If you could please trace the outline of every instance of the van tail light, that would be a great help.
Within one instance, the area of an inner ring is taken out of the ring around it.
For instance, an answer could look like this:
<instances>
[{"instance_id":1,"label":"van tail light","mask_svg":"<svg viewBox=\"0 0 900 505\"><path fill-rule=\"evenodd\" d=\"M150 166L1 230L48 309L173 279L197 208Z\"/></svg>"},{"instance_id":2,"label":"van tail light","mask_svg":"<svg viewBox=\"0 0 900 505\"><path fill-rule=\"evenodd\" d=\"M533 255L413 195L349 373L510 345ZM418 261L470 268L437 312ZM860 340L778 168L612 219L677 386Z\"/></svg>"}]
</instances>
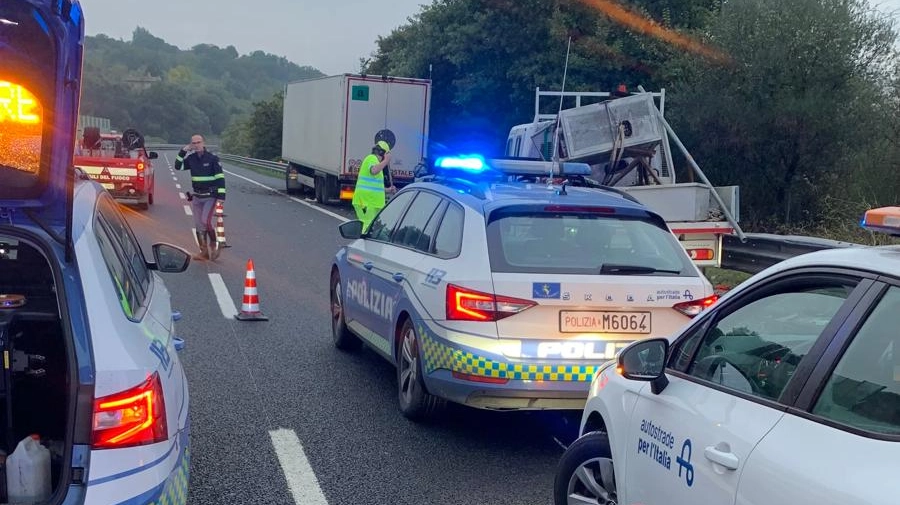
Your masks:
<instances>
[{"instance_id":1,"label":"van tail light","mask_svg":"<svg viewBox=\"0 0 900 505\"><path fill-rule=\"evenodd\" d=\"M472 290L448 283L446 294L446 311L448 320L479 321L496 321L523 311L537 304L534 301L502 296Z\"/></svg>"},{"instance_id":2,"label":"van tail light","mask_svg":"<svg viewBox=\"0 0 900 505\"><path fill-rule=\"evenodd\" d=\"M96 449L120 448L164 442L168 437L165 407L162 386L157 371L143 383L131 389L94 400L92 446Z\"/></svg>"},{"instance_id":3,"label":"van tail light","mask_svg":"<svg viewBox=\"0 0 900 505\"><path fill-rule=\"evenodd\" d=\"M696 300L689 301L676 304L672 307L676 310L689 317L694 317L700 314L702 311L711 306L718 300L719 296L715 294L708 297Z\"/></svg>"}]
</instances>

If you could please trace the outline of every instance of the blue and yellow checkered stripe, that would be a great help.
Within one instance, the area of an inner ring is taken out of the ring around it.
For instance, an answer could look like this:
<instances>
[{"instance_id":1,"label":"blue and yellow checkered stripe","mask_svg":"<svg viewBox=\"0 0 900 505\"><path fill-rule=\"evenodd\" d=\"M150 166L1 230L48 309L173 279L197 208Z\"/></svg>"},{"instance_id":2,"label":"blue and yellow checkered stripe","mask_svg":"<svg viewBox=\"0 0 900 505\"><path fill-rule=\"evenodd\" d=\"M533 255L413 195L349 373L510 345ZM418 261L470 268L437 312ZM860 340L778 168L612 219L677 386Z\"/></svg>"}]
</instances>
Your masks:
<instances>
[{"instance_id":1,"label":"blue and yellow checkered stripe","mask_svg":"<svg viewBox=\"0 0 900 505\"><path fill-rule=\"evenodd\" d=\"M423 325L418 326L419 339L422 344L425 366L427 373L431 373L436 370L443 369L466 374L494 378L514 380L555 381L567 381L590 382L599 366L589 365L572 365L568 364L552 365L526 364L494 361L467 351L452 348L431 337Z\"/></svg>"},{"instance_id":2,"label":"blue and yellow checkered stripe","mask_svg":"<svg viewBox=\"0 0 900 505\"><path fill-rule=\"evenodd\" d=\"M174 474L167 480L159 498L153 501L151 505L183 505L187 503L189 475L190 449L187 448Z\"/></svg>"}]
</instances>

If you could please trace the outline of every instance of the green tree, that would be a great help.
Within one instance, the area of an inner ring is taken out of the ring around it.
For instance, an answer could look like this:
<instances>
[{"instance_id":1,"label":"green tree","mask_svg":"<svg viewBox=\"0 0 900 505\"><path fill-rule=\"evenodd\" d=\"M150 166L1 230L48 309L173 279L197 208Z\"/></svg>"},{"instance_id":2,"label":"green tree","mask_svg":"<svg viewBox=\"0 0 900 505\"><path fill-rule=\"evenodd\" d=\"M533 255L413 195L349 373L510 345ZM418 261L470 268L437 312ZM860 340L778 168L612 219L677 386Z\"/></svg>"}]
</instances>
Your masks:
<instances>
[{"instance_id":1,"label":"green tree","mask_svg":"<svg viewBox=\"0 0 900 505\"><path fill-rule=\"evenodd\" d=\"M562 84L567 42L571 36L572 44L566 86L567 90L610 90L620 83L656 87L663 83L668 71L667 62L678 53L667 43L619 23L613 13L597 9L593 2L573 0L438 0L410 19L409 23L378 39L376 52L364 68L368 73L433 78L431 139L457 147L471 144L489 155L501 152L510 126L533 120L535 88L559 90ZM701 23L718 7L713 0L645 0L628 12L645 19L668 13L669 21L657 24L669 30L692 28Z\"/></svg>"},{"instance_id":2,"label":"green tree","mask_svg":"<svg viewBox=\"0 0 900 505\"><path fill-rule=\"evenodd\" d=\"M250 156L253 143L250 134L250 121L249 116L232 116L231 122L222 134L222 142L221 151L241 156Z\"/></svg>"},{"instance_id":3,"label":"green tree","mask_svg":"<svg viewBox=\"0 0 900 505\"><path fill-rule=\"evenodd\" d=\"M289 81L321 76L321 72L308 66L299 66L281 57L259 51L241 56L233 46L222 48L208 44L199 44L186 52L153 35L139 26L133 33L131 41L116 40L104 35L86 38L81 113L110 118L115 129L136 128L148 136L182 142L186 135L201 133L214 137L221 135L232 125L238 124L253 108L253 101L266 101ZM129 84L127 78L147 75L163 79L146 90L140 84Z\"/></svg>"},{"instance_id":4,"label":"green tree","mask_svg":"<svg viewBox=\"0 0 900 505\"><path fill-rule=\"evenodd\" d=\"M854 178L863 174L851 170L859 156L876 148L883 133L884 115L877 112L886 101L881 86L893 53L895 35L890 20L871 11L864 0L745 0L725 3L708 30L708 40L730 55L730 63L716 64L687 57L676 66L675 73L681 76L671 95L676 128L714 182L740 185L746 220L769 228L780 223L813 223L821 219L827 198L841 195L846 198Z\"/></svg>"},{"instance_id":5,"label":"green tree","mask_svg":"<svg viewBox=\"0 0 900 505\"><path fill-rule=\"evenodd\" d=\"M283 107L284 97L283 92L278 92L269 100L254 103L254 109L250 117L249 123L250 157L269 160L274 160L281 156L282 148Z\"/></svg>"}]
</instances>

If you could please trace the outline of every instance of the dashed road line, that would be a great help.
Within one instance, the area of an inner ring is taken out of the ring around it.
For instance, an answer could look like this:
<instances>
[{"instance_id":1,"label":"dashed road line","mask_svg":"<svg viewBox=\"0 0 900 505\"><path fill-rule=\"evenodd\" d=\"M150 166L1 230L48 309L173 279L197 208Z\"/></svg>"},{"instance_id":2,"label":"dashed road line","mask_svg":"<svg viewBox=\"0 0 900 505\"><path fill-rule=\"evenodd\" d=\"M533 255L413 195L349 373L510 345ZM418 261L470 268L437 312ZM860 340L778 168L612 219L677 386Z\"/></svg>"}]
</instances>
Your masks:
<instances>
[{"instance_id":1,"label":"dashed road line","mask_svg":"<svg viewBox=\"0 0 900 505\"><path fill-rule=\"evenodd\" d=\"M289 429L269 430L270 438L295 503L299 505L329 505L319 485L318 481L306 456L298 437L294 431Z\"/></svg>"},{"instance_id":2,"label":"dashed road line","mask_svg":"<svg viewBox=\"0 0 900 505\"><path fill-rule=\"evenodd\" d=\"M209 273L208 275L214 292L221 311L223 315L226 319L233 319L238 313L236 309L232 298L224 281L219 273Z\"/></svg>"},{"instance_id":3,"label":"dashed road line","mask_svg":"<svg viewBox=\"0 0 900 505\"><path fill-rule=\"evenodd\" d=\"M334 218L342 222L348 222L349 219L324 209L298 198L287 195L281 191L236 173L226 170L222 170L228 174L237 177L253 184L279 194L283 195L296 202Z\"/></svg>"}]
</instances>

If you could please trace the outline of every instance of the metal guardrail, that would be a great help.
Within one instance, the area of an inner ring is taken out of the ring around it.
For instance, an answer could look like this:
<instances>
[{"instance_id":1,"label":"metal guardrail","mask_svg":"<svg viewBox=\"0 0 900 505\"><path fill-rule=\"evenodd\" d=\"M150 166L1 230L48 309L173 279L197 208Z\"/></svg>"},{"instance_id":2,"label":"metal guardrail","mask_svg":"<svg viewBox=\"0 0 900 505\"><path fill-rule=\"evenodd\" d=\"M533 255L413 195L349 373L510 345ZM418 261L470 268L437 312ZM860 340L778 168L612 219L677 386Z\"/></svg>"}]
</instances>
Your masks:
<instances>
[{"instance_id":1,"label":"metal guardrail","mask_svg":"<svg viewBox=\"0 0 900 505\"><path fill-rule=\"evenodd\" d=\"M226 161L235 162L255 167L263 168L284 174L286 172L288 164L286 163L262 160L234 155L226 154L218 154L220 159Z\"/></svg>"},{"instance_id":2,"label":"metal guardrail","mask_svg":"<svg viewBox=\"0 0 900 505\"><path fill-rule=\"evenodd\" d=\"M185 146L182 144L153 144L149 143L144 146L149 150L153 149L168 150L178 150ZM212 149L216 149L220 146L214 145L207 145L208 148Z\"/></svg>"},{"instance_id":3,"label":"metal guardrail","mask_svg":"<svg viewBox=\"0 0 900 505\"><path fill-rule=\"evenodd\" d=\"M739 271L750 274L755 274L786 259L803 254L828 249L855 247L866 247L865 245L806 236L793 236L747 233L747 242L743 242L735 235L724 235L722 268Z\"/></svg>"},{"instance_id":4,"label":"metal guardrail","mask_svg":"<svg viewBox=\"0 0 900 505\"><path fill-rule=\"evenodd\" d=\"M228 154L224 154L218 153L218 157L224 161L234 162L255 167L268 169L280 173L285 174L288 164L280 162L269 161L246 157ZM185 146L177 144L147 144L146 149L174 150L178 150ZM215 149L219 146L209 145L209 149Z\"/></svg>"}]
</instances>

